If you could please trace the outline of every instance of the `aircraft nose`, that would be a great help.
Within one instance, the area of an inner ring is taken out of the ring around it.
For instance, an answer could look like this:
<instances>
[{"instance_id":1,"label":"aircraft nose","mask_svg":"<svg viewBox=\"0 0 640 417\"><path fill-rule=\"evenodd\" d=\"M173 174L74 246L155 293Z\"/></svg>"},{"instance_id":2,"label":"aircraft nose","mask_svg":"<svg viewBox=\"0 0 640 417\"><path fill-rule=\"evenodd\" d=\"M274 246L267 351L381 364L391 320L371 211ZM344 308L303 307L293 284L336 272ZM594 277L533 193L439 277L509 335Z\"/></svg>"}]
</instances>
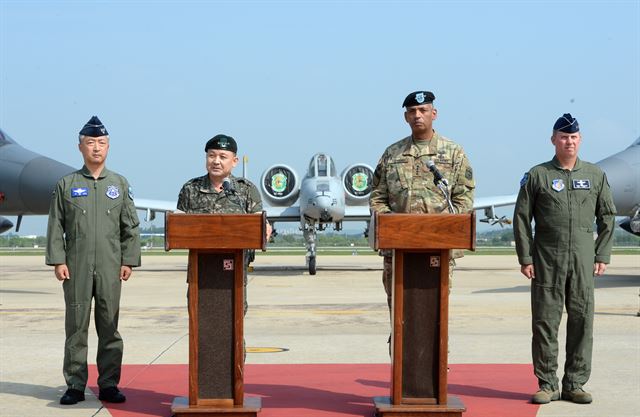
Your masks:
<instances>
[{"instance_id":1,"label":"aircraft nose","mask_svg":"<svg viewBox=\"0 0 640 417\"><path fill-rule=\"evenodd\" d=\"M324 211L328 211L332 204L331 205L331 200L329 196L323 195L318 195L314 200L313 204L320 212Z\"/></svg>"},{"instance_id":2,"label":"aircraft nose","mask_svg":"<svg viewBox=\"0 0 640 417\"><path fill-rule=\"evenodd\" d=\"M20 193L27 212L40 213L47 213L48 211L52 192L58 180L63 176L74 171L74 168L46 157L37 157L28 162L23 169L20 175Z\"/></svg>"}]
</instances>

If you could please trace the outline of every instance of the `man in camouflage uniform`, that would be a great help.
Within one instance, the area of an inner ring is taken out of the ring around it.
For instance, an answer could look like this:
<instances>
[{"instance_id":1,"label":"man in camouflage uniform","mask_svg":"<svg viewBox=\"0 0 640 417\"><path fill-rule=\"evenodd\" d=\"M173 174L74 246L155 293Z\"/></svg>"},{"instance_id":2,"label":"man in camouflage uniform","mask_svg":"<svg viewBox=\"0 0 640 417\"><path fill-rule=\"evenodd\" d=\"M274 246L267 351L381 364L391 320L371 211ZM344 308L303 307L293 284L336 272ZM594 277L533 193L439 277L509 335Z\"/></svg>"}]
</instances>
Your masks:
<instances>
[{"instance_id":1,"label":"man in camouflage uniform","mask_svg":"<svg viewBox=\"0 0 640 417\"><path fill-rule=\"evenodd\" d=\"M50 206L47 237L46 264L55 266L55 275L63 284L65 303L65 350L63 372L68 388L60 400L61 404L68 405L83 401L87 378L88 329L91 310L91 299L95 298L95 324L98 336L97 364L98 370L99 400L122 403L127 399L117 388L120 379L123 349L122 339L117 329L118 323L121 282L129 279L133 267L140 265L139 223L130 186L124 177L106 169L105 164L109 148L109 138L107 130L95 115L80 131L79 148L84 160L84 168L62 178L55 188Z\"/></svg>"},{"instance_id":2,"label":"man in camouflage uniform","mask_svg":"<svg viewBox=\"0 0 640 417\"><path fill-rule=\"evenodd\" d=\"M449 184L450 198L456 213L465 213L472 210L475 185L471 166L461 146L439 134L433 128L433 122L437 117L437 109L432 105L436 97L429 91L417 91L408 95L402 105L405 109L404 117L411 129L412 134L388 147L384 152L375 169L370 200L371 210L383 213L436 213L449 212L448 204L442 192L434 183L434 175L427 166L427 161L433 161L438 170ZM389 309L391 309L392 263L391 251L381 251L384 257L382 277ZM455 251L453 257L462 257L462 251ZM450 272L452 274L454 262L452 258Z\"/></svg>"},{"instance_id":3,"label":"man in camouflage uniform","mask_svg":"<svg viewBox=\"0 0 640 417\"><path fill-rule=\"evenodd\" d=\"M555 148L555 157L550 161L533 167L523 178L514 213L514 232L517 252L522 274L531 280L532 336L532 355L535 375L538 379L539 389L532 398L532 403L545 404L560 398L582 404L590 403L593 397L582 389L590 377L592 355L594 300L594 276L603 274L610 259L616 211L605 174L598 166L578 159L578 153L581 137L577 120L567 113L558 119L554 126L551 141ZM566 360L560 395L556 373L558 352L557 336L564 305L567 311ZM596 223L598 236L594 244L594 218ZM535 221L535 235L532 231L531 221Z\"/></svg>"},{"instance_id":4,"label":"man in camouflage uniform","mask_svg":"<svg viewBox=\"0 0 640 417\"><path fill-rule=\"evenodd\" d=\"M184 184L179 194L177 205L178 210L187 213L237 213L242 214L261 213L263 209L260 193L255 185L245 178L232 176L231 172L238 162L236 141L230 136L219 134L208 141L205 146L207 175L194 178ZM244 311L246 315L247 308L246 291L247 277L247 267L250 260L245 254ZM267 240L272 228L267 223Z\"/></svg>"}]
</instances>

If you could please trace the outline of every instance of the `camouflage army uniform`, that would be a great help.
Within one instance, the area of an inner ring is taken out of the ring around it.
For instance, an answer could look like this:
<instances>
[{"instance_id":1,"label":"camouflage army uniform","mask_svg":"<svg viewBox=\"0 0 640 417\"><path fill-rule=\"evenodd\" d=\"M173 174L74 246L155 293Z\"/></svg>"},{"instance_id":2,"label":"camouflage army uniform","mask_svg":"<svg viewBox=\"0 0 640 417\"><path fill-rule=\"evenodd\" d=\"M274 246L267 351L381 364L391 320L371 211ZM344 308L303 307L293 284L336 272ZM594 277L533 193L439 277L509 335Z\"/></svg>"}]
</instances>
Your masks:
<instances>
[{"instance_id":1,"label":"camouflage army uniform","mask_svg":"<svg viewBox=\"0 0 640 417\"><path fill-rule=\"evenodd\" d=\"M120 273L121 266L140 266L139 222L129 185L125 178L104 168L98 179L94 179L87 167L63 177L56 185L50 207L47 236L46 265L67 264L71 278L63 281L65 303L65 350L63 372L69 388L84 391L87 380L88 329L91 309L91 299L95 298L95 324L98 336L97 364L99 375L98 384L101 389L115 387L119 383L123 351L123 341L117 329L121 288Z\"/></svg>"},{"instance_id":2,"label":"camouflage army uniform","mask_svg":"<svg viewBox=\"0 0 640 417\"><path fill-rule=\"evenodd\" d=\"M231 188L235 191L228 193L221 191L219 192L212 188L208 175L191 179L183 186L179 194L177 205L177 209L187 213L195 214L214 213L234 213L243 214L258 213L262 212L262 203L260 194L256 186L245 178L230 176ZM245 252L244 294L244 309L245 315L247 310L246 288L247 280L247 267L250 260L250 255Z\"/></svg>"},{"instance_id":3,"label":"camouflage army uniform","mask_svg":"<svg viewBox=\"0 0 640 417\"><path fill-rule=\"evenodd\" d=\"M441 191L434 183L434 178L427 165L427 160L433 160L440 173L448 180L453 206L457 213L465 213L471 211L473 206L473 195L475 186L472 169L462 147L434 131L432 139L421 146L417 146L411 136L405 138L389 146L382 155L375 169L370 200L371 210L383 213L437 213L448 212L448 205ZM392 263L391 254L384 251L383 280L389 308L391 307L391 295ZM461 251L455 251L453 257L461 257ZM451 274L454 268L450 268Z\"/></svg>"},{"instance_id":4,"label":"camouflage army uniform","mask_svg":"<svg viewBox=\"0 0 640 417\"><path fill-rule=\"evenodd\" d=\"M190 180L183 186L180 192L177 205L177 209L187 213L258 213L262 211L262 204L260 194L256 186L247 179L230 176L231 186L235 191L228 195L223 191L218 192L212 188L208 175L197 177Z\"/></svg>"},{"instance_id":5,"label":"camouflage army uniform","mask_svg":"<svg viewBox=\"0 0 640 417\"><path fill-rule=\"evenodd\" d=\"M534 265L535 278L531 283L532 331L532 351L534 370L541 389L552 391L558 390L557 365L558 349L557 336L564 305L568 316L567 324L565 372L562 382L564 392L581 388L588 380L591 372L594 302L594 263L609 263L616 212L607 180L602 170L598 166L577 159L573 170L563 170L554 156L553 160L534 167L523 178L514 213L514 232L518 258L521 265ZM594 243L594 218L597 225L598 236ZM531 220L535 221L535 236L532 232Z\"/></svg>"}]
</instances>

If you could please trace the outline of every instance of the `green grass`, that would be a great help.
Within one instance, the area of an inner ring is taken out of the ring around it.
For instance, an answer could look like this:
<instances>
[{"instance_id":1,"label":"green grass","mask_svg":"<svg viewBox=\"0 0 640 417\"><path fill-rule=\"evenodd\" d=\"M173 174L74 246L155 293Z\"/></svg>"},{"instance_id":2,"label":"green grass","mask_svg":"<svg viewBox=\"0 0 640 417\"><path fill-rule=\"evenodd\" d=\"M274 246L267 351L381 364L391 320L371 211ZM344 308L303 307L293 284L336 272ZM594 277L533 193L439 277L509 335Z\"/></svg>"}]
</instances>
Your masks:
<instances>
[{"instance_id":1,"label":"green grass","mask_svg":"<svg viewBox=\"0 0 640 417\"><path fill-rule=\"evenodd\" d=\"M494 255L516 255L514 247L477 247L475 252L469 251L465 251L465 256ZM256 256L296 256L305 254L306 250L302 247L290 248L281 247L277 248L273 247L265 252L260 251L256 251ZM44 256L44 248L39 248L35 249L29 248L0 248L0 257L5 256ZM163 248L155 248L151 250L142 250L142 256L187 256L188 250L173 250L169 252L165 252ZM345 256L352 256L354 251L350 248L318 248L317 252L318 256L328 256L332 255ZM613 247L612 255L640 255L640 247ZM365 247L357 247L357 256L370 256L377 255L377 252Z\"/></svg>"}]
</instances>

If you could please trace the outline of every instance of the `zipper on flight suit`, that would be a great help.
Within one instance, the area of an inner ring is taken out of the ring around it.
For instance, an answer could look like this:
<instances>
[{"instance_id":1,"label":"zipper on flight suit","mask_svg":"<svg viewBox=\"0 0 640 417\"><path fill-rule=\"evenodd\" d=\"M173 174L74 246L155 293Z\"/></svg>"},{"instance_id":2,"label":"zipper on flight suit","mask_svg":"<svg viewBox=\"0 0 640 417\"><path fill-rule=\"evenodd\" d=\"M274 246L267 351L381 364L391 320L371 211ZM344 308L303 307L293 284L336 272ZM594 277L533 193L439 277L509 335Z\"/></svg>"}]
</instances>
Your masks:
<instances>
[{"instance_id":1,"label":"zipper on flight suit","mask_svg":"<svg viewBox=\"0 0 640 417\"><path fill-rule=\"evenodd\" d=\"M94 178L94 201L93 210L94 226L93 224L94 230L94 258L92 263L93 269L92 275L95 281L96 275L97 264L96 266L97 252L97 241L98 237L97 228L97 209L98 205L97 184L97 179Z\"/></svg>"},{"instance_id":2,"label":"zipper on flight suit","mask_svg":"<svg viewBox=\"0 0 640 417\"><path fill-rule=\"evenodd\" d=\"M567 199L569 219L569 252L573 252L574 247L573 236L573 217L571 200L572 196L571 192L572 176L572 170L566 170L567 180L566 188L567 192Z\"/></svg>"}]
</instances>

